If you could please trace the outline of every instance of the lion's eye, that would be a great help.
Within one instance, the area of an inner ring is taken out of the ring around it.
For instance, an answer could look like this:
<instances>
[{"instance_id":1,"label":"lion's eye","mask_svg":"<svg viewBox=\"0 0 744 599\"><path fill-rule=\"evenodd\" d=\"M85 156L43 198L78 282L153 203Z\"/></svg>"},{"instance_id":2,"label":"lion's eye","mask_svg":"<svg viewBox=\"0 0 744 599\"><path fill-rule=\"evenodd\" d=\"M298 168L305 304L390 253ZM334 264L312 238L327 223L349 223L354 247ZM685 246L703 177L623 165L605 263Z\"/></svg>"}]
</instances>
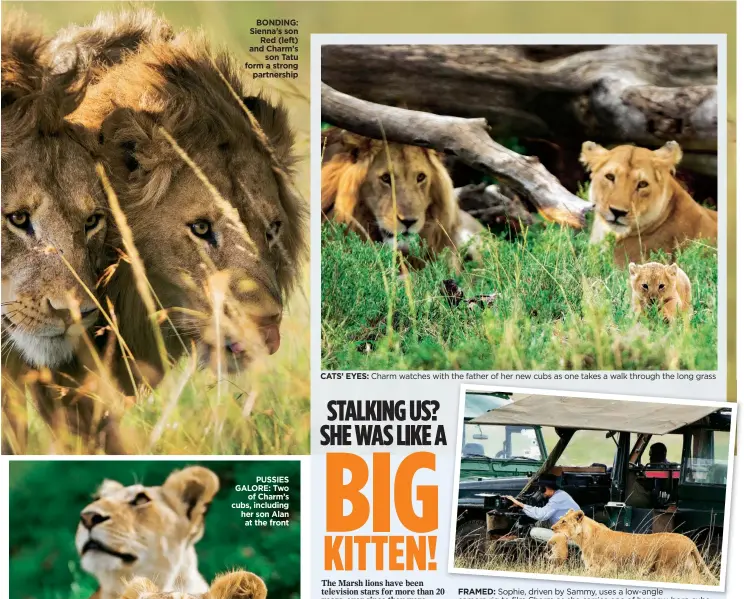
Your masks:
<instances>
[{"instance_id":1,"label":"lion's eye","mask_svg":"<svg viewBox=\"0 0 744 599\"><path fill-rule=\"evenodd\" d=\"M643 282L642 287L643 289L648 290L648 284L644 283Z\"/></svg>"},{"instance_id":2,"label":"lion's eye","mask_svg":"<svg viewBox=\"0 0 744 599\"><path fill-rule=\"evenodd\" d=\"M140 492L130 501L130 505L135 506L140 506L150 502L151 501L148 495L144 492Z\"/></svg>"},{"instance_id":3,"label":"lion's eye","mask_svg":"<svg viewBox=\"0 0 744 599\"><path fill-rule=\"evenodd\" d=\"M612 182L616 181L615 180L615 178L614 174L610 173L607 173L605 176L606 179Z\"/></svg>"},{"instance_id":4,"label":"lion's eye","mask_svg":"<svg viewBox=\"0 0 744 599\"><path fill-rule=\"evenodd\" d=\"M31 220L29 212L24 210L20 210L9 214L7 218L10 224L17 228L27 231L31 229Z\"/></svg>"},{"instance_id":5,"label":"lion's eye","mask_svg":"<svg viewBox=\"0 0 744 599\"><path fill-rule=\"evenodd\" d=\"M638 190L639 189L642 189L648 187L648 182L644 181L639 181L637 185Z\"/></svg>"},{"instance_id":6,"label":"lion's eye","mask_svg":"<svg viewBox=\"0 0 744 599\"><path fill-rule=\"evenodd\" d=\"M267 242L272 243L275 241L278 236L282 226L282 222L277 220L272 222L269 226L266 232L266 238Z\"/></svg>"},{"instance_id":7,"label":"lion's eye","mask_svg":"<svg viewBox=\"0 0 744 599\"><path fill-rule=\"evenodd\" d=\"M386 184L389 185L391 182L391 178L390 174L386 172L380 176L381 181Z\"/></svg>"},{"instance_id":8,"label":"lion's eye","mask_svg":"<svg viewBox=\"0 0 744 599\"><path fill-rule=\"evenodd\" d=\"M205 220L199 220L189 225L191 232L198 237L206 239L210 236L212 232L212 228L211 223Z\"/></svg>"},{"instance_id":9,"label":"lion's eye","mask_svg":"<svg viewBox=\"0 0 744 599\"><path fill-rule=\"evenodd\" d=\"M91 231L97 227L100 222L102 218L102 214L92 214L86 219L85 224L85 229L86 233Z\"/></svg>"},{"instance_id":10,"label":"lion's eye","mask_svg":"<svg viewBox=\"0 0 744 599\"><path fill-rule=\"evenodd\" d=\"M659 290L660 290L664 289L665 285L663 284L659 284Z\"/></svg>"},{"instance_id":11,"label":"lion's eye","mask_svg":"<svg viewBox=\"0 0 744 599\"><path fill-rule=\"evenodd\" d=\"M419 173L417 176L417 182L419 183L423 182L426 178L426 174L424 173Z\"/></svg>"}]
</instances>

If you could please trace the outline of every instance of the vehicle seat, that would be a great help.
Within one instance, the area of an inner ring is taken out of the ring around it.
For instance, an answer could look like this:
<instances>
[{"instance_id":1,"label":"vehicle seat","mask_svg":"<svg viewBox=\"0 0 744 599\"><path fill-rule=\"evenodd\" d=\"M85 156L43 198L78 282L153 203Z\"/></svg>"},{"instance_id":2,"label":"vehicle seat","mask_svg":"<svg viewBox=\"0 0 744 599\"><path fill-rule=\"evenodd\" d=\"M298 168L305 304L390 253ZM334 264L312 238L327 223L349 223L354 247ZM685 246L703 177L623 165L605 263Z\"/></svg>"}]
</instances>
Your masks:
<instances>
[{"instance_id":1,"label":"vehicle seat","mask_svg":"<svg viewBox=\"0 0 744 599\"><path fill-rule=\"evenodd\" d=\"M463 454L476 455L485 456L484 446L479 443L466 443L463 449Z\"/></svg>"}]
</instances>

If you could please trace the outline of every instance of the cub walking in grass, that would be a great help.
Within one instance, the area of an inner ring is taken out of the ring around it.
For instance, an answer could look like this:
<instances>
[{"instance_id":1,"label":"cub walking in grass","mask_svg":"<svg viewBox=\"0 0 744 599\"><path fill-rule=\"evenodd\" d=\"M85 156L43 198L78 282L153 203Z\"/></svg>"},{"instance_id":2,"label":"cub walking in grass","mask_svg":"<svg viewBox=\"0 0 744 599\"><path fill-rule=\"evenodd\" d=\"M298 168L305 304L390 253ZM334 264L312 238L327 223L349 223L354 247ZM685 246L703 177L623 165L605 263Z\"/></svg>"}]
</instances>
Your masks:
<instances>
[{"instance_id":1,"label":"cub walking in grass","mask_svg":"<svg viewBox=\"0 0 744 599\"><path fill-rule=\"evenodd\" d=\"M656 573L673 582L680 574L699 576L708 583L717 584L718 580L709 570L695 544L690 538L678 533L634 534L612 530L588 517L581 511L571 510L551 528L555 533L564 535L580 547L584 566L596 575L609 568L632 566L643 570L647 573Z\"/></svg>"},{"instance_id":2,"label":"cub walking in grass","mask_svg":"<svg viewBox=\"0 0 744 599\"><path fill-rule=\"evenodd\" d=\"M640 265L630 262L629 268L632 297L631 301L634 312L640 314L650 307L655 307L660 310L667 321L673 321L678 315L689 316L691 309L691 282L686 273L677 264L665 265L655 262Z\"/></svg>"}]
</instances>

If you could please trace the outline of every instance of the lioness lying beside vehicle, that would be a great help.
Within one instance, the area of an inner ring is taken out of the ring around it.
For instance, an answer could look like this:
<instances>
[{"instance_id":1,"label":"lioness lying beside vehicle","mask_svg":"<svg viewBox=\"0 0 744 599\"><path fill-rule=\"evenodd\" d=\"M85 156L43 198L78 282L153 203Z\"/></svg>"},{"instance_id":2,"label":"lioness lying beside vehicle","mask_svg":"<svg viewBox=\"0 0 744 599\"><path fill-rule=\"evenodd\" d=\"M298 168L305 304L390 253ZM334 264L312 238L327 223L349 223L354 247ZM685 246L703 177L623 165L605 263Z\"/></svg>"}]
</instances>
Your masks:
<instances>
[{"instance_id":1,"label":"lioness lying beside vehicle","mask_svg":"<svg viewBox=\"0 0 744 599\"><path fill-rule=\"evenodd\" d=\"M641 570L646 574L654 573L672 581L680 575L702 577L707 583L718 584L717 580L708 568L694 542L682 534L672 533L635 534L612 530L588 517L581 511L571 510L552 527L553 532L564 537L579 546L585 568L594 575L599 575L607 569L628 566L632 566ZM554 555L563 555L562 543L552 539Z\"/></svg>"},{"instance_id":2,"label":"lioness lying beside vehicle","mask_svg":"<svg viewBox=\"0 0 744 599\"><path fill-rule=\"evenodd\" d=\"M674 177L676 165L682 160L682 150L676 142L669 142L655 151L628 145L618 146L609 150L591 141L583 143L580 159L590 172L591 180L588 199L595 205L595 214L590 241L597 244L610 234L616 237L615 260L618 264L645 262L651 252L662 250L670 255L691 240L704 239L713 244L717 242L717 213L697 203Z\"/></svg>"}]
</instances>

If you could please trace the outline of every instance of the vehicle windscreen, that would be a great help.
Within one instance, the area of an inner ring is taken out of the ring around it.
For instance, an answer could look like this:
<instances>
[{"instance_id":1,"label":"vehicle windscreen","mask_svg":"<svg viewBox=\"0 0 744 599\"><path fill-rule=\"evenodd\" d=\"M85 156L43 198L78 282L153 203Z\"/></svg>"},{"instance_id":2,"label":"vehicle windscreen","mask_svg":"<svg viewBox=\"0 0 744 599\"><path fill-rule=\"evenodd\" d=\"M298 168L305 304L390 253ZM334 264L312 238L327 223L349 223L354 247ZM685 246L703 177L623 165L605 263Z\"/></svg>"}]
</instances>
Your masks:
<instances>
[{"instance_id":1,"label":"vehicle windscreen","mask_svg":"<svg viewBox=\"0 0 744 599\"><path fill-rule=\"evenodd\" d=\"M542 459L535 429L531 427L527 427L492 425L481 425L465 423L464 427L462 457L485 457L493 459L518 460L542 462Z\"/></svg>"}]
</instances>

